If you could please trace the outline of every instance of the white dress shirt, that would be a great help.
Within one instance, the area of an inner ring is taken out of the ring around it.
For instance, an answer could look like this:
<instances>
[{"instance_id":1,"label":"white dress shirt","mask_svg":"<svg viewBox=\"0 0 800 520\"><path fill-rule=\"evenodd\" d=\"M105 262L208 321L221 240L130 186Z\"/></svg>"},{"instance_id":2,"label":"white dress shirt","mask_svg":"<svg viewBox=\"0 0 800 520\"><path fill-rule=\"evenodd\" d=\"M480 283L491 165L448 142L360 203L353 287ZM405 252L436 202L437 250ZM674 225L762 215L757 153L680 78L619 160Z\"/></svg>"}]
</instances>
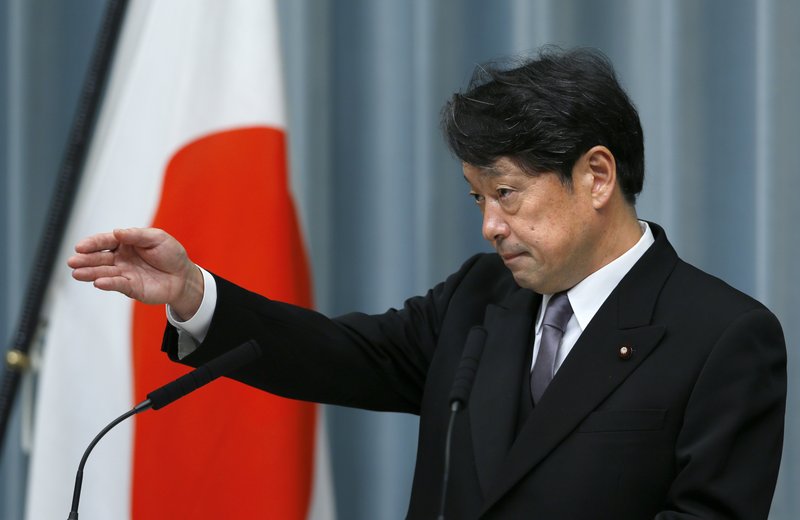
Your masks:
<instances>
[{"instance_id":1,"label":"white dress shirt","mask_svg":"<svg viewBox=\"0 0 800 520\"><path fill-rule=\"evenodd\" d=\"M621 280L654 242L654 238L648 224L643 221L639 221L643 234L639 240L634 246L619 257L589 276L567 291L568 297L574 313L568 322L556 355L555 372L559 368L571 350L598 310ZM532 359L531 370L538 355L542 333L542 324L545 310L552 294L545 294L538 312L535 327L534 349Z\"/></svg>"}]
</instances>

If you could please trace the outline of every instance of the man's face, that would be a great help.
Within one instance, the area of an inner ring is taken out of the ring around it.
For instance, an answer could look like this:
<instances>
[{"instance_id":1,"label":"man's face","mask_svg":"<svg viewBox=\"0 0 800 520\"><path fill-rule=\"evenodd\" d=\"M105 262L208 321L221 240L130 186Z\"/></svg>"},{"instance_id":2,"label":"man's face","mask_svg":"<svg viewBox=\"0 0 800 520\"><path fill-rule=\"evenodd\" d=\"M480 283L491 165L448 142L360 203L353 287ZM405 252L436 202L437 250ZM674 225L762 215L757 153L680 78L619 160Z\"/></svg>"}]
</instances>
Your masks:
<instances>
[{"instance_id":1,"label":"man's face","mask_svg":"<svg viewBox=\"0 0 800 520\"><path fill-rule=\"evenodd\" d=\"M496 249L520 286L542 293L553 293L571 288L596 269L598 236L592 203L590 178L573 170L573 182L571 186L564 185L556 173L528 174L508 159L502 157L490 168L481 168L466 164L463 167L464 175L471 188L471 192L483 215L483 235Z\"/></svg>"}]
</instances>

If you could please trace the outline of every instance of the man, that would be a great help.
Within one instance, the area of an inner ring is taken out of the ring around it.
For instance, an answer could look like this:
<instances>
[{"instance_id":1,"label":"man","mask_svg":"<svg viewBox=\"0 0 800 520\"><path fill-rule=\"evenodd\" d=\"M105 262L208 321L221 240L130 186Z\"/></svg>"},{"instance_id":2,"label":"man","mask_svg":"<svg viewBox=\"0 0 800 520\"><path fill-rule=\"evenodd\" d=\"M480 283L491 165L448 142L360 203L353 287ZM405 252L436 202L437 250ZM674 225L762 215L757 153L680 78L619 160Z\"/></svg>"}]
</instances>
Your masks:
<instances>
[{"instance_id":1,"label":"man","mask_svg":"<svg viewBox=\"0 0 800 520\"><path fill-rule=\"evenodd\" d=\"M487 335L467 409L455 420L446 512L449 518L626 519L766 519L780 462L786 389L785 346L779 322L761 304L680 260L659 226L638 220L634 204L644 178L643 140L638 114L617 81L610 62L597 52L577 51L547 52L512 69L480 69L467 92L454 95L443 111L443 126L452 149L463 162L464 176L483 215L483 233L498 254L477 255L424 296L409 299L403 308L375 316L352 314L333 319L258 296L197 268L177 241L160 230L130 228L81 240L69 262L76 278L148 303L168 303L171 323L165 332L164 348L172 358L195 366L252 337L266 347L263 359L233 375L237 380L287 397L372 409L420 414L419 449L408 518L435 518L439 508L450 391L470 328L482 325Z\"/></svg>"}]
</instances>

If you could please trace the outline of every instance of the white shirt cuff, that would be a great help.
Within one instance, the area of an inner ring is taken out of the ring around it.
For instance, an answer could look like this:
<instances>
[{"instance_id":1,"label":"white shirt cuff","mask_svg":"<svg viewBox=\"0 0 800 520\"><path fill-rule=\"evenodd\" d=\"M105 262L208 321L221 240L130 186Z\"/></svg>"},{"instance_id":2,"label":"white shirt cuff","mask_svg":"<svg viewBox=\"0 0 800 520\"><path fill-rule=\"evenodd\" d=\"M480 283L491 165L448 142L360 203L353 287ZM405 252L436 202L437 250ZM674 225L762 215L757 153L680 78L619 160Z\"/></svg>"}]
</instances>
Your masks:
<instances>
[{"instance_id":1,"label":"white shirt cuff","mask_svg":"<svg viewBox=\"0 0 800 520\"><path fill-rule=\"evenodd\" d=\"M169 305L165 306L168 322L179 330L178 355L180 359L193 352L206 337L216 306L217 296L216 283L213 276L201 267L197 266L203 275L204 285L203 298L197 311L189 320L181 321L174 316Z\"/></svg>"}]
</instances>

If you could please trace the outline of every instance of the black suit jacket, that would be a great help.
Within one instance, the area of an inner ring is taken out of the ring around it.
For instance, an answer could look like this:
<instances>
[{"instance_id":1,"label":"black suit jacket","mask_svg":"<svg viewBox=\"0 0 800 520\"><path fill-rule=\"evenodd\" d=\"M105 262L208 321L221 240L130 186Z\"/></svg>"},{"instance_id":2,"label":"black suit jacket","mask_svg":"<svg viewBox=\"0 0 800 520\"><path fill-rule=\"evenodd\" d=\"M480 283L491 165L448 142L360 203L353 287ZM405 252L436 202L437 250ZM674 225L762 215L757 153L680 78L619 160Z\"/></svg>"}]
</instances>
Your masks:
<instances>
[{"instance_id":1,"label":"black suit jacket","mask_svg":"<svg viewBox=\"0 0 800 520\"><path fill-rule=\"evenodd\" d=\"M777 319L758 302L680 260L659 227L651 224L656 241L610 295L581 336L536 407L526 412L525 403L533 324L542 296L518 287L497 255L478 255L426 295L408 300L402 309L375 316L351 314L334 319L258 296L218 278L218 304L204 345L182 361L197 365L252 337L262 344L266 354L258 363L235 374L235 378L267 391L293 398L370 409L420 414L419 447L408 518L434 519L438 511L450 390L469 328L480 324L489 332L468 406L455 423L447 518L614 519L766 519L780 462L786 389L785 344ZM164 348L175 358L177 333L168 326ZM631 357L620 356L622 346L632 349Z\"/></svg>"}]
</instances>

